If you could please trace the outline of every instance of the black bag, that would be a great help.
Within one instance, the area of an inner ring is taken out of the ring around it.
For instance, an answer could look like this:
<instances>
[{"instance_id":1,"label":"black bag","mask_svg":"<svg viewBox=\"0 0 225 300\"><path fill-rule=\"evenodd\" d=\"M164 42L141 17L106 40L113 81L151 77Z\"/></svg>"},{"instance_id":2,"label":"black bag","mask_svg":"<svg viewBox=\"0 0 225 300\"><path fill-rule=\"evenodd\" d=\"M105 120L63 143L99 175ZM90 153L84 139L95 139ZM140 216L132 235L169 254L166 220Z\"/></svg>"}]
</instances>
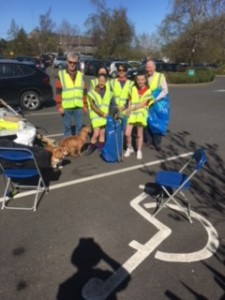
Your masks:
<instances>
[{"instance_id":1,"label":"black bag","mask_svg":"<svg viewBox=\"0 0 225 300\"><path fill-rule=\"evenodd\" d=\"M14 141L6 139L0 139L0 147L17 148L24 148L28 149L32 151L39 167L41 169L47 169L51 168L51 153L43 148L44 147L37 146L35 145L31 147L32 146L26 146L22 144L15 143ZM24 164L20 167L27 168L32 168L33 166L33 162L30 163L28 162ZM2 162L4 165L4 167L10 168L10 166L9 162L7 166L5 164L3 160ZM13 164L11 167L12 168L13 168Z\"/></svg>"}]
</instances>

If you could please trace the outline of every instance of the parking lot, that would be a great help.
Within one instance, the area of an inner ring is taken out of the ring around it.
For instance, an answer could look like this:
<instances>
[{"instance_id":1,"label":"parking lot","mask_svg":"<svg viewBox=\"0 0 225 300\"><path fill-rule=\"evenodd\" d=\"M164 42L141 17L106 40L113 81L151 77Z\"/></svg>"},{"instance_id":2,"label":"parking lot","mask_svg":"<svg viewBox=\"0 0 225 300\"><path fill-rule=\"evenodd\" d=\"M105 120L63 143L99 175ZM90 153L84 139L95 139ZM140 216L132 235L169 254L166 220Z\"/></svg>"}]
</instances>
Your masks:
<instances>
[{"instance_id":1,"label":"parking lot","mask_svg":"<svg viewBox=\"0 0 225 300\"><path fill-rule=\"evenodd\" d=\"M143 161L138 161L134 155L120 163L110 164L103 161L96 151L89 157L68 158L61 172L53 172L49 178L51 190L40 201L37 212L2 210L0 220L2 232L1 242L0 299L18 300L23 299L58 299L62 300L71 299L98 300L102 299L133 300L164 299L225 299L225 278L224 274L225 254L225 204L224 195L225 155L224 150L225 78L219 77L212 83L195 86L169 86L171 99L171 120L168 133L163 139L162 152L143 147ZM201 146L205 147L208 160L206 166L194 178L192 188L188 194L193 212L193 221L191 225L181 213L166 208L161 211L153 221L150 215L154 212L155 202L138 187L153 182L156 172L162 169L179 169L195 149ZM26 118L46 134L57 141L62 138L62 122L54 106L50 105L38 111L26 114ZM28 203L33 195L24 196L18 198L21 204ZM1 177L1 191L4 182Z\"/></svg>"}]
</instances>

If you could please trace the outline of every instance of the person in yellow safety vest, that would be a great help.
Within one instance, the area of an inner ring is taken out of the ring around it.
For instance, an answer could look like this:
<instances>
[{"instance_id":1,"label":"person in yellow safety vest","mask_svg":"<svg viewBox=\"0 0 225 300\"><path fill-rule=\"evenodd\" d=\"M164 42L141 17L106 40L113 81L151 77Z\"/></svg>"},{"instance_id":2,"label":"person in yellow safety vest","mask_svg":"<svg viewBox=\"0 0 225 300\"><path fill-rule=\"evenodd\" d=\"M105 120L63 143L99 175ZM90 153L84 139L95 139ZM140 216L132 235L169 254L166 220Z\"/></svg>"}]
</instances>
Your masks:
<instances>
[{"instance_id":1,"label":"person in yellow safety vest","mask_svg":"<svg viewBox=\"0 0 225 300\"><path fill-rule=\"evenodd\" d=\"M56 86L56 94L55 99L56 103L57 111L61 114L64 126L64 136L69 136L73 134L71 128L72 120L75 126L75 134L77 135L81 131L83 119L83 112L87 113L86 112L87 107L86 104L86 95L87 91L86 86L83 79L83 75L80 71L76 70L76 65L78 62L78 57L73 53L69 53L67 56L67 68L64 70L59 70L58 75L55 86Z\"/></svg>"},{"instance_id":2,"label":"person in yellow safety vest","mask_svg":"<svg viewBox=\"0 0 225 300\"><path fill-rule=\"evenodd\" d=\"M168 93L168 86L164 74L160 73L156 71L156 65L154 61L149 59L146 63L145 67L149 85L152 92L154 95L154 91L159 90L161 90L160 91L154 100L155 101L159 101L165 97ZM161 138L162 138L161 134L157 134L152 132L151 128L146 127L144 131L144 134L147 145L151 148L153 146L158 151L162 150L161 149Z\"/></svg>"},{"instance_id":3,"label":"person in yellow safety vest","mask_svg":"<svg viewBox=\"0 0 225 300\"><path fill-rule=\"evenodd\" d=\"M147 80L145 73L141 72L143 73L138 73L135 79L135 82L132 88L129 101L128 107L126 110L128 117L127 124L125 132L127 148L124 154L124 157L129 157L134 151L132 144L132 133L133 127L137 127L137 142L136 140L137 148L137 159L142 159L143 157L142 153L143 139L143 128L147 126L147 115L148 109L152 102L153 102L153 98Z\"/></svg>"},{"instance_id":4,"label":"person in yellow safety vest","mask_svg":"<svg viewBox=\"0 0 225 300\"><path fill-rule=\"evenodd\" d=\"M126 75L127 69L127 65L120 62L117 66L117 72L118 74L117 78L111 80L110 83L111 89L113 93L112 113L110 113L114 116L116 114L120 114L126 107L127 109L129 95L131 91L131 89L133 85L133 81L128 79Z\"/></svg>"},{"instance_id":5,"label":"person in yellow safety vest","mask_svg":"<svg viewBox=\"0 0 225 300\"><path fill-rule=\"evenodd\" d=\"M107 68L103 67L101 67L97 70L97 74L96 78L90 80L90 86L89 90L93 89L97 86L99 82L98 81L98 76L102 74L106 75L106 79L108 75L108 71ZM110 83L108 79L107 79L106 83L106 87L109 88L110 88Z\"/></svg>"},{"instance_id":6,"label":"person in yellow safety vest","mask_svg":"<svg viewBox=\"0 0 225 300\"><path fill-rule=\"evenodd\" d=\"M105 129L107 121L107 117L109 114L109 108L112 97L112 92L108 89L106 85L107 79L105 74L100 74L98 77L98 85L96 85L95 89L89 90L88 95L88 105L89 115L91 123L93 130L93 132L89 146L85 154L88 155L92 154L95 149L99 148L100 151L103 147L105 142Z\"/></svg>"}]
</instances>

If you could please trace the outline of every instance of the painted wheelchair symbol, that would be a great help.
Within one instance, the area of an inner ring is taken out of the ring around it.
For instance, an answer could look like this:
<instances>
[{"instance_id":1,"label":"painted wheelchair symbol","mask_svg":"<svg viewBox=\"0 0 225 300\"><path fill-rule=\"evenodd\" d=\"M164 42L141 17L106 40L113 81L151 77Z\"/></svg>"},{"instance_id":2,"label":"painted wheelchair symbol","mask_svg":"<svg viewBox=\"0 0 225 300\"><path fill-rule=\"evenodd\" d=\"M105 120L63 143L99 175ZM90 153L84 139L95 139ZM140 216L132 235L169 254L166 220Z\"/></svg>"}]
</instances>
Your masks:
<instances>
[{"instance_id":1,"label":"painted wheelchair symbol","mask_svg":"<svg viewBox=\"0 0 225 300\"><path fill-rule=\"evenodd\" d=\"M87 282L82 291L82 296L87 300L105 300L126 278L130 274L172 233L171 229L147 212L147 209L156 207L156 203L145 203L142 205L143 202L149 195L144 192L130 202L131 207L135 209L140 215L152 224L158 229L157 233L144 244L142 244L134 240L129 243L129 246L137 251L112 275L105 281L103 281L98 278L92 278ZM204 217L192 211L190 211L192 218L200 222L206 231L208 236L208 240L205 246L200 250L190 253L167 253L159 251L156 251L154 258L164 261L171 262L178 262L189 263L207 259L211 257L215 253L219 246L219 241L217 232L210 222ZM172 204L168 204L172 209L180 211L180 208L176 205Z\"/></svg>"}]
</instances>

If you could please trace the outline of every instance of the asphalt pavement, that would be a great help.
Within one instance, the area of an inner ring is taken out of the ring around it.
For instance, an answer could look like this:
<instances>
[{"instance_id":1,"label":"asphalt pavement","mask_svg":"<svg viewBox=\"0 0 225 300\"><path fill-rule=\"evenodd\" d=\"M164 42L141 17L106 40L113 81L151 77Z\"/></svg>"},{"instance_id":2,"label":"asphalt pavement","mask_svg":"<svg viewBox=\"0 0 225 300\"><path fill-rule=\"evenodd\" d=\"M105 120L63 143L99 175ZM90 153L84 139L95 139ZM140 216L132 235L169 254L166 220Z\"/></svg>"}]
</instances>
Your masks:
<instances>
[{"instance_id":1,"label":"asphalt pavement","mask_svg":"<svg viewBox=\"0 0 225 300\"><path fill-rule=\"evenodd\" d=\"M161 153L144 146L142 161L138 161L134 155L120 163L106 163L99 156L97 151L90 156L68 158L62 170L49 175L50 191L41 199L37 212L8 210L0 211L0 224L2 232L0 243L0 280L1 284L0 299L9 300L45 299L50 300L56 299L91 300L109 299L113 300L192 299L225 299L225 230L224 226L225 216L224 184L225 164L224 116L225 112L225 77L219 77L212 83L194 86L169 86L171 103L171 119L168 132L163 139ZM199 147L205 147L208 160L204 168L194 177L192 188L187 194L191 204L193 223L189 222L179 211L165 208L153 219L151 215L155 208L155 201L138 186L153 183L156 172L160 170L179 169L190 157L191 153ZM47 107L26 115L27 119L56 141L62 139L62 122L54 106L51 102ZM20 205L29 203L33 195L25 196L14 200ZM4 183L1 177L1 192ZM85 117L84 124L89 121Z\"/></svg>"}]
</instances>

